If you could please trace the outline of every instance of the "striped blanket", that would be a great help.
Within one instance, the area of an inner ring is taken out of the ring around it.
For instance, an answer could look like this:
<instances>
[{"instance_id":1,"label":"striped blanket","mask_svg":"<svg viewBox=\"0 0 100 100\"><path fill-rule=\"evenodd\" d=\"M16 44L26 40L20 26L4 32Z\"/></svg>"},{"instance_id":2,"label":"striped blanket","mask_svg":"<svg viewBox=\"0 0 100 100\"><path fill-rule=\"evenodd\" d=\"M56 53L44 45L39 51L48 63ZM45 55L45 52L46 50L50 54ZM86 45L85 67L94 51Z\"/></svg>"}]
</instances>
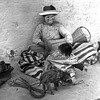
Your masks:
<instances>
[{"instance_id":1,"label":"striped blanket","mask_svg":"<svg viewBox=\"0 0 100 100\"><path fill-rule=\"evenodd\" d=\"M75 43L73 46L73 51L72 51L75 56L78 57L79 60L78 61L80 64L82 62L91 56L96 54L97 52L98 51L94 49L96 48L94 48L92 43L90 42L87 42L83 43Z\"/></svg>"},{"instance_id":2,"label":"striped blanket","mask_svg":"<svg viewBox=\"0 0 100 100\"><path fill-rule=\"evenodd\" d=\"M20 71L21 71L27 75L31 76L31 77L39 79L41 74L43 71L43 62L44 64L43 59L44 59L42 54L36 52L32 50L24 50L21 54L20 59L18 63L19 67L20 67Z\"/></svg>"},{"instance_id":3,"label":"striped blanket","mask_svg":"<svg viewBox=\"0 0 100 100\"><path fill-rule=\"evenodd\" d=\"M98 50L94 50L96 49L94 48L92 43L88 42L89 43L86 42L84 43L76 43L73 45L73 49L72 54L74 54L77 59L74 58L74 56L72 56L68 59L65 59L61 58L63 59L55 58L57 59L52 58L54 59L49 59L49 63L50 61L54 66L63 71L65 71L70 67L72 66L70 65L75 65L73 66L81 70L83 70L84 65L86 65L86 63L87 59L92 60L94 60L91 58L94 58L92 56L96 55L97 51ZM91 63L87 62L87 66L88 65ZM67 65L63 64L65 63L69 64ZM89 59L90 57L91 59Z\"/></svg>"}]
</instances>

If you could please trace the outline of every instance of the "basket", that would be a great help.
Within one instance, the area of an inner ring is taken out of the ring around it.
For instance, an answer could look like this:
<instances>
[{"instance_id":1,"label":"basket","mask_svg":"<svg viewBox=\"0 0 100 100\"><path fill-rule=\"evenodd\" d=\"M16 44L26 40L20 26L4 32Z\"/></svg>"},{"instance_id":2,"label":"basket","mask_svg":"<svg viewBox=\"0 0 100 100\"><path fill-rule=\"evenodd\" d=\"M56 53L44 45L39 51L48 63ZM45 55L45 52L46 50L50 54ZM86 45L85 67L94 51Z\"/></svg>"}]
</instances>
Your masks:
<instances>
[{"instance_id":1,"label":"basket","mask_svg":"<svg viewBox=\"0 0 100 100\"><path fill-rule=\"evenodd\" d=\"M82 27L77 28L72 35L73 39L73 43L80 42L89 42L91 38L91 35L89 30L85 27L81 26Z\"/></svg>"}]
</instances>

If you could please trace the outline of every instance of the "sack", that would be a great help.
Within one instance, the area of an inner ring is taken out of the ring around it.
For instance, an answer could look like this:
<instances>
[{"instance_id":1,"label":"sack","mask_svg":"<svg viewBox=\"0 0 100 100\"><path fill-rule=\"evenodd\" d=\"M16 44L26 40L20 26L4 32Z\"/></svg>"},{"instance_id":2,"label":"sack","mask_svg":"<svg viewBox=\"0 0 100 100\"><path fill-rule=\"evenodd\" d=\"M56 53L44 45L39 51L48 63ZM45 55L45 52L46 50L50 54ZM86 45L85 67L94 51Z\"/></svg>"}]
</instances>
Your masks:
<instances>
[{"instance_id":1,"label":"sack","mask_svg":"<svg viewBox=\"0 0 100 100\"><path fill-rule=\"evenodd\" d=\"M8 63L6 63L3 61L1 61L0 64L0 86L11 78L11 72L12 72L14 68Z\"/></svg>"}]
</instances>

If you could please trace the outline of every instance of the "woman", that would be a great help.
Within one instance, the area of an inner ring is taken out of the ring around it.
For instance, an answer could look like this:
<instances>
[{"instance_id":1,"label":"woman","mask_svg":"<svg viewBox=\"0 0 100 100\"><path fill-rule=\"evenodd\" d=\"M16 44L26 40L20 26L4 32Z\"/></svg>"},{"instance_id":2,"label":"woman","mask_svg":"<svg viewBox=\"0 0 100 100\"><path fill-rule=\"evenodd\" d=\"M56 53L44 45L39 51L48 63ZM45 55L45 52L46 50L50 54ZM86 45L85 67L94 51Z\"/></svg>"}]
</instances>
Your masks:
<instances>
[{"instance_id":1,"label":"woman","mask_svg":"<svg viewBox=\"0 0 100 100\"><path fill-rule=\"evenodd\" d=\"M64 37L65 41L72 44L73 40L72 36L71 35L62 24L56 21L55 18L56 15L59 14L59 10L58 12L55 7L51 5L50 6L46 6L43 8L43 12L38 14L40 15L44 18L44 22L39 24L36 28L36 29L33 35L33 44L37 45L39 48L38 50L40 51L42 50L45 45L45 41L50 44L50 40L51 41L55 42L61 38L61 36ZM51 47L50 45L49 50ZM35 48L34 46L33 48ZM41 48L42 46L42 49Z\"/></svg>"}]
</instances>

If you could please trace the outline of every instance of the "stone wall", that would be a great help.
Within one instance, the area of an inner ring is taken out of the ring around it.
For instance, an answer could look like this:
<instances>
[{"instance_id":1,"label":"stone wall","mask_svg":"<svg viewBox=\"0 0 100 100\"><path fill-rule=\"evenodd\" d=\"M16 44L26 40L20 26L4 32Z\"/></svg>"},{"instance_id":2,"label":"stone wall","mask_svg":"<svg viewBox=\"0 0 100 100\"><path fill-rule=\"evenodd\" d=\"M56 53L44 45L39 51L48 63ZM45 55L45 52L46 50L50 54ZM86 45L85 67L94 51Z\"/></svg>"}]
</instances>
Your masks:
<instances>
[{"instance_id":1,"label":"stone wall","mask_svg":"<svg viewBox=\"0 0 100 100\"><path fill-rule=\"evenodd\" d=\"M40 15L39 17L38 13L41 12L44 5L54 5L61 13L57 16L57 20L58 20L64 24L67 29L71 32L71 35L75 30L76 28L80 26L84 26L88 28L90 31L92 36L91 41L95 42L97 40L100 38L99 34L100 28L100 16L99 12L100 6L100 1L98 0L81 0L83 1L77 0L0 0L0 55L3 56L10 50L12 49L18 53L22 50L24 50L29 45L32 43L32 36L34 32L34 30L36 26L41 20Z\"/></svg>"}]
</instances>

